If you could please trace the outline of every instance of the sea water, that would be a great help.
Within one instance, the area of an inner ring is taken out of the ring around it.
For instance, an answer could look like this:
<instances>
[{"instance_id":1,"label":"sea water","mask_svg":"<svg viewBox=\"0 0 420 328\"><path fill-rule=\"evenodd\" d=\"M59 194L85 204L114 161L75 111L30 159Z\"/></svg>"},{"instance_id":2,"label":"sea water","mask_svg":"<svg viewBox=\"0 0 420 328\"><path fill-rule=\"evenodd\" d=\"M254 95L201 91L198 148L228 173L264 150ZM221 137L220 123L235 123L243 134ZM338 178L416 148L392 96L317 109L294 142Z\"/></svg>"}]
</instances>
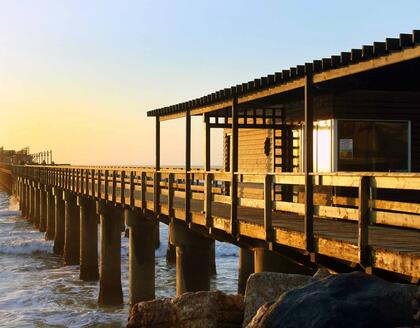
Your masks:
<instances>
[{"instance_id":1,"label":"sea water","mask_svg":"<svg viewBox=\"0 0 420 328\"><path fill-rule=\"evenodd\" d=\"M0 190L0 327L123 327L127 324L128 310L128 242L127 238L122 237L122 255L121 259L122 273L122 283L125 305L120 307L104 307L96 305L99 289L98 282L86 282L79 280L79 271L78 266L64 266L62 257L52 254L53 242L44 240L44 233L40 233L24 219L20 217L17 199ZM216 257L217 275L212 278L211 289L216 289L229 293L235 293L237 289L237 276L238 248L229 244L216 242ZM167 225L161 224L160 229L161 246L156 251L156 298L175 296L175 266L166 264L167 233Z\"/></svg>"}]
</instances>

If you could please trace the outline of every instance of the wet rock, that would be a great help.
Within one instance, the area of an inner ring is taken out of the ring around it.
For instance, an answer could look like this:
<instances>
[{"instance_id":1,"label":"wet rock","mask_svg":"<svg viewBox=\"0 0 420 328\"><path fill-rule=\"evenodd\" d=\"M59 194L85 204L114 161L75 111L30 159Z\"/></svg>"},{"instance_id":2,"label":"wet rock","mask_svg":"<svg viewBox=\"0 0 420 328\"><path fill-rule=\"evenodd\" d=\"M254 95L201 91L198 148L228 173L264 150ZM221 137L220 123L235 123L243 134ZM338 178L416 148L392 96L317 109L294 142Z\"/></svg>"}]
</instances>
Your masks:
<instances>
[{"instance_id":1,"label":"wet rock","mask_svg":"<svg viewBox=\"0 0 420 328\"><path fill-rule=\"evenodd\" d=\"M219 291L213 291L209 292L205 292L187 293L173 300L173 303L177 309L179 320L182 327L191 328L216 327L241 327L243 316L243 297L240 295L227 295Z\"/></svg>"},{"instance_id":2,"label":"wet rock","mask_svg":"<svg viewBox=\"0 0 420 328\"><path fill-rule=\"evenodd\" d=\"M179 327L179 322L176 308L173 304L170 299L160 299L146 302L141 302L134 305L131 309L129 316L129 321L126 328L159 328L170 328Z\"/></svg>"},{"instance_id":3,"label":"wet rock","mask_svg":"<svg viewBox=\"0 0 420 328\"><path fill-rule=\"evenodd\" d=\"M289 290L309 283L312 277L311 276L295 274L289 274L269 272L254 273L249 277L245 293L244 307L244 316L243 327L246 327L262 305L266 303L275 301L285 292Z\"/></svg>"},{"instance_id":4,"label":"wet rock","mask_svg":"<svg viewBox=\"0 0 420 328\"><path fill-rule=\"evenodd\" d=\"M127 327L132 328L154 327L193 328L202 328L206 327L213 328L238 328L242 326L244 305L243 304L243 296L239 295L228 295L218 291L205 292L186 293L177 298L171 299L156 300L147 302L142 302L135 305L131 311Z\"/></svg>"},{"instance_id":5,"label":"wet rock","mask_svg":"<svg viewBox=\"0 0 420 328\"><path fill-rule=\"evenodd\" d=\"M363 327L409 327L414 325L413 301L416 289L404 287L400 285L387 282L376 277L359 272L347 273L349 274L332 275L319 281L315 281L305 286L294 289L285 293L258 318L250 324L247 328L269 328L280 327L284 328L301 327L315 328L322 327L350 327L354 328Z\"/></svg>"},{"instance_id":6,"label":"wet rock","mask_svg":"<svg viewBox=\"0 0 420 328\"><path fill-rule=\"evenodd\" d=\"M312 276L312 281L320 280L325 278L331 275L330 271L328 269L324 268L319 268L316 273Z\"/></svg>"}]
</instances>

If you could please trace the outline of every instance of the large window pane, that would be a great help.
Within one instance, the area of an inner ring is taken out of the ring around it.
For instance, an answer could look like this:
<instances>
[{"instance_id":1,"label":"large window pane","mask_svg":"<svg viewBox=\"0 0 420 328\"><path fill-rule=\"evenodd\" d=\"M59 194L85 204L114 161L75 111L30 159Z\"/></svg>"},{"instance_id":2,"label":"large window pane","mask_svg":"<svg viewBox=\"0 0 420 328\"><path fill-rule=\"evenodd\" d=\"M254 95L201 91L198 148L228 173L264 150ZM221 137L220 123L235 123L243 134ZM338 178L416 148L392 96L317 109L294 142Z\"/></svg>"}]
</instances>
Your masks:
<instances>
[{"instance_id":1,"label":"large window pane","mask_svg":"<svg viewBox=\"0 0 420 328\"><path fill-rule=\"evenodd\" d=\"M408 171L408 158L409 122L387 121L368 121L338 120L337 157L338 171L380 171L384 172L391 171Z\"/></svg>"}]
</instances>

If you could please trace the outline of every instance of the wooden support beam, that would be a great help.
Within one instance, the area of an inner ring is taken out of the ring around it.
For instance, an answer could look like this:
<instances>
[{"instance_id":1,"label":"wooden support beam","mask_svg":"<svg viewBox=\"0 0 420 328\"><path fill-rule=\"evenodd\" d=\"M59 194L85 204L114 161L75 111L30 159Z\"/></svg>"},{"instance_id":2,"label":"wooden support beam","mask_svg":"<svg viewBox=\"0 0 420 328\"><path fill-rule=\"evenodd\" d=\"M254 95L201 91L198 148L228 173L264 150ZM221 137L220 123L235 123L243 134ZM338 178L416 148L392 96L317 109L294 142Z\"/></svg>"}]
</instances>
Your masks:
<instances>
[{"instance_id":1,"label":"wooden support beam","mask_svg":"<svg viewBox=\"0 0 420 328\"><path fill-rule=\"evenodd\" d=\"M205 114L204 113L205 133L205 139L204 137L205 145L205 161L204 170L206 171L210 171L211 169L211 126L209 122L209 116Z\"/></svg>"},{"instance_id":2,"label":"wooden support beam","mask_svg":"<svg viewBox=\"0 0 420 328\"><path fill-rule=\"evenodd\" d=\"M313 77L312 73L308 73L305 77L304 102L305 130L304 142L305 158L304 157L305 163L304 167L305 171L305 207L304 228L306 252L312 253L314 249L313 211L313 182L311 174L313 171L313 119L314 115L313 110Z\"/></svg>"},{"instance_id":3,"label":"wooden support beam","mask_svg":"<svg viewBox=\"0 0 420 328\"><path fill-rule=\"evenodd\" d=\"M160 213L160 158L160 121L158 116L156 117L155 138L155 167L156 171L154 175L154 198L153 196L154 204L154 211L155 215L159 215Z\"/></svg>"},{"instance_id":4,"label":"wooden support beam","mask_svg":"<svg viewBox=\"0 0 420 328\"><path fill-rule=\"evenodd\" d=\"M238 233L238 216L237 218L238 210L238 182L237 177L235 174L238 170L238 106L238 101L236 95L232 101L231 109L232 129L231 141L230 154L230 167L231 179L230 192L231 202L230 225L230 231L232 235L236 236Z\"/></svg>"},{"instance_id":5,"label":"wooden support beam","mask_svg":"<svg viewBox=\"0 0 420 328\"><path fill-rule=\"evenodd\" d=\"M361 178L360 176L359 193L358 224L358 239L359 261L360 265L364 268L367 268L371 266L369 244L368 238L369 216L370 177L362 176Z\"/></svg>"},{"instance_id":6,"label":"wooden support beam","mask_svg":"<svg viewBox=\"0 0 420 328\"><path fill-rule=\"evenodd\" d=\"M191 201L191 179L190 175L191 165L191 114L189 109L187 109L186 114L186 136L185 159L185 213L185 217L187 225L191 222L191 215L190 211Z\"/></svg>"}]
</instances>

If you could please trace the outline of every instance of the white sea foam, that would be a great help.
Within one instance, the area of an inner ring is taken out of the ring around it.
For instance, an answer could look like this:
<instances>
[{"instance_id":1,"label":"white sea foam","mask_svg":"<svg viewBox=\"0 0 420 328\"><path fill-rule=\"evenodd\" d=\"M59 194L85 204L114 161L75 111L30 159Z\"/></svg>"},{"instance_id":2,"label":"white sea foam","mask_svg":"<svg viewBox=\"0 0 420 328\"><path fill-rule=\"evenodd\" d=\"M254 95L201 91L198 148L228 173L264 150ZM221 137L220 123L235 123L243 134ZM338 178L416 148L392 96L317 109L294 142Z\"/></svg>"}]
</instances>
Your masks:
<instances>
[{"instance_id":1,"label":"white sea foam","mask_svg":"<svg viewBox=\"0 0 420 328\"><path fill-rule=\"evenodd\" d=\"M0 218L5 217L17 217L21 215L21 212L16 210L1 210L0 213Z\"/></svg>"},{"instance_id":2,"label":"white sea foam","mask_svg":"<svg viewBox=\"0 0 420 328\"><path fill-rule=\"evenodd\" d=\"M27 239L11 239L4 241L4 239L0 245L0 254L9 254L20 255L42 253L52 253L52 243L44 240L38 239Z\"/></svg>"}]
</instances>

